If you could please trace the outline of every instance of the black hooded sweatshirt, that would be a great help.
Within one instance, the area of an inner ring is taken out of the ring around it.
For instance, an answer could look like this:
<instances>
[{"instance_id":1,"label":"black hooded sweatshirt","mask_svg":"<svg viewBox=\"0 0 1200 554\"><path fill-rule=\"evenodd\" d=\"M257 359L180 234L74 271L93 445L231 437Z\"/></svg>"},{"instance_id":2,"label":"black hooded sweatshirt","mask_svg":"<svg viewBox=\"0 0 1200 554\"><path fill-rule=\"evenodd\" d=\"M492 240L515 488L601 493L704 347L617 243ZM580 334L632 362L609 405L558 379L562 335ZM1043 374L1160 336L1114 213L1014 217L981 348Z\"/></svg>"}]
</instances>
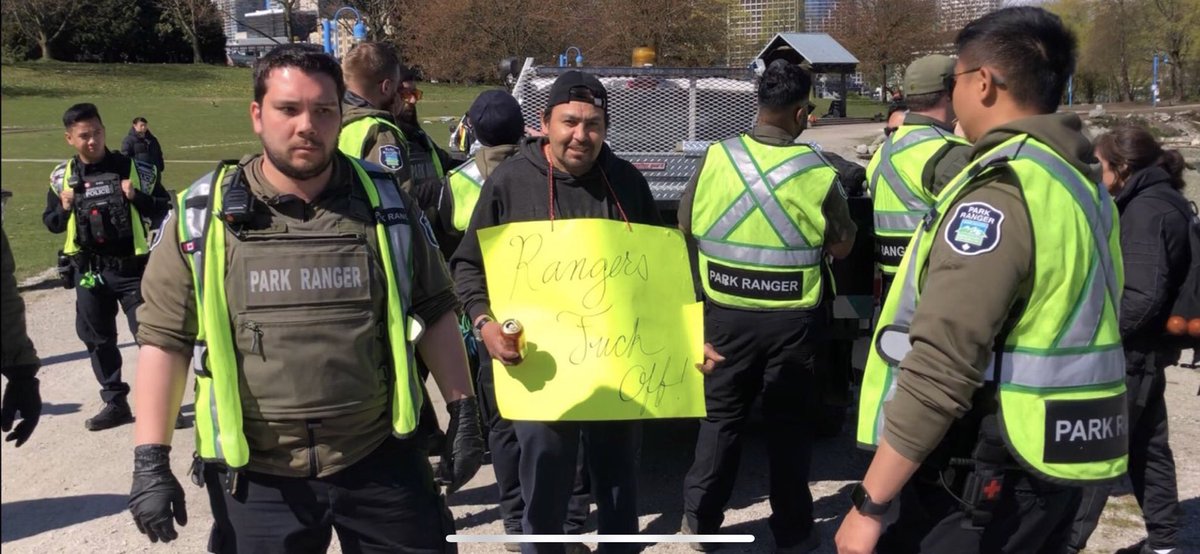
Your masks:
<instances>
[{"instance_id":1,"label":"black hooded sweatshirt","mask_svg":"<svg viewBox=\"0 0 1200 554\"><path fill-rule=\"evenodd\" d=\"M121 153L135 160L153 164L161 174L165 166L162 150L158 138L148 129L144 136L138 134L132 126L122 143Z\"/></svg>"},{"instance_id":2,"label":"black hooded sweatshirt","mask_svg":"<svg viewBox=\"0 0 1200 554\"><path fill-rule=\"evenodd\" d=\"M542 149L546 138L525 138L519 146L518 153L497 167L484 183L478 202L462 242L455 252L450 264L458 295L472 321L482 314L491 312L477 230L514 222L550 220L548 163ZM605 143L594 166L584 175L575 177L559 168L554 169L554 219L590 218L622 219L619 203L630 223L662 225L662 220L644 176L628 162L617 157ZM609 183L616 196L616 202L609 191Z\"/></svg>"},{"instance_id":3,"label":"black hooded sweatshirt","mask_svg":"<svg viewBox=\"0 0 1200 554\"><path fill-rule=\"evenodd\" d=\"M1124 260L1125 282L1120 309L1120 330L1127 355L1127 371L1132 373L1153 368L1141 367L1145 354L1159 349L1169 311L1188 272L1191 260L1189 229L1192 211L1188 201L1171 185L1168 173L1157 165L1133 174L1114 198L1120 215L1121 236L1120 240ZM1178 349L1174 349L1174 359L1178 357Z\"/></svg>"}]
</instances>

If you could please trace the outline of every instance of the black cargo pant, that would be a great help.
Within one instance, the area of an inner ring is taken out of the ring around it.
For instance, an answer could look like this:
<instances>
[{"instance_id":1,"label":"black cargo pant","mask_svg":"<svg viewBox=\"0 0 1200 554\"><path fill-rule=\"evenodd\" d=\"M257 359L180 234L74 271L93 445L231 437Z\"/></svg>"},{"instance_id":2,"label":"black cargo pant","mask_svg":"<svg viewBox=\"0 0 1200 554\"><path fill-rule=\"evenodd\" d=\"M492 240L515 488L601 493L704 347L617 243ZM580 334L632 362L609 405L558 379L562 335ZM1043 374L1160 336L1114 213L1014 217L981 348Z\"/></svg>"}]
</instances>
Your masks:
<instances>
[{"instance_id":1,"label":"black cargo pant","mask_svg":"<svg viewBox=\"0 0 1200 554\"><path fill-rule=\"evenodd\" d=\"M705 308L705 337L725 359L705 380L707 415L700 423L694 462L684 480L684 513L692 529L701 534L716 534L723 522L725 508L732 495L740 461L744 429L756 397L762 392L767 439L771 510L769 524L778 547L790 547L806 539L812 531L813 501L808 485L813 423L817 401L813 384L819 349L827 347L828 309L824 307L809 311L763 312L728 309L710 305Z\"/></svg>"},{"instance_id":2,"label":"black cargo pant","mask_svg":"<svg viewBox=\"0 0 1200 554\"><path fill-rule=\"evenodd\" d=\"M1062 554L1066 552L1073 517L1081 498L1080 488L1053 484L1039 479L1022 470L1006 470L1003 490L990 522L981 528L974 527L959 501L941 481L941 472L923 465L901 492L899 499L899 519L887 528L876 547L879 554L939 553L970 554Z\"/></svg>"},{"instance_id":3,"label":"black cargo pant","mask_svg":"<svg viewBox=\"0 0 1200 554\"><path fill-rule=\"evenodd\" d=\"M1126 381L1129 398L1130 440L1128 473L1136 499L1142 510L1148 537L1147 544L1154 549L1168 549L1177 547L1180 515L1175 464L1168 438L1168 414L1164 396L1166 384L1164 369L1170 364L1152 364L1152 373L1140 373L1127 376ZM1081 505L1076 517L1070 543L1072 551L1082 551L1096 527L1109 495L1110 486L1085 488Z\"/></svg>"},{"instance_id":4,"label":"black cargo pant","mask_svg":"<svg viewBox=\"0 0 1200 554\"><path fill-rule=\"evenodd\" d=\"M598 527L599 534L636 534L638 530L636 491L637 471L641 440L641 423L634 421L554 422L515 421L513 425L519 448L519 479L524 505L522 528L524 534L562 534L566 525L570 500L576 487L581 440L586 458L592 493L597 505ZM565 551L562 544L524 543L521 551L527 554L560 554ZM599 552L637 552L641 545L625 544L601 544Z\"/></svg>"},{"instance_id":5,"label":"black cargo pant","mask_svg":"<svg viewBox=\"0 0 1200 554\"><path fill-rule=\"evenodd\" d=\"M522 521L525 505L522 497L519 468L520 448L512 421L501 418L496 398L493 363L483 345L479 343L480 355L480 368L476 383L483 421L488 429L488 440L499 496L498 502L506 534L522 534ZM562 532L569 534L582 534L585 530L591 502L590 479L581 440L574 487L569 503L566 521Z\"/></svg>"},{"instance_id":6,"label":"black cargo pant","mask_svg":"<svg viewBox=\"0 0 1200 554\"><path fill-rule=\"evenodd\" d=\"M136 315L137 308L143 303L140 287L145 265L145 257L95 262L96 272L100 277L91 288L85 288L81 282L86 271L76 271L76 329L79 339L85 344L94 374L101 388L101 398L105 403L124 402L131 388L122 379L122 356L119 350L117 320L118 308L124 312L131 332L136 336L138 325Z\"/></svg>"},{"instance_id":7,"label":"black cargo pant","mask_svg":"<svg viewBox=\"0 0 1200 554\"><path fill-rule=\"evenodd\" d=\"M243 475L240 494L236 497L226 494L224 473L212 466L205 468L205 481L213 511L214 523L208 547L213 553L297 554L326 552L336 529L342 551L348 553L457 553L457 547L444 539L455 532L453 518L432 478L432 471L424 453L412 440L390 438L364 459L334 475L323 478L295 478L248 472Z\"/></svg>"}]
</instances>

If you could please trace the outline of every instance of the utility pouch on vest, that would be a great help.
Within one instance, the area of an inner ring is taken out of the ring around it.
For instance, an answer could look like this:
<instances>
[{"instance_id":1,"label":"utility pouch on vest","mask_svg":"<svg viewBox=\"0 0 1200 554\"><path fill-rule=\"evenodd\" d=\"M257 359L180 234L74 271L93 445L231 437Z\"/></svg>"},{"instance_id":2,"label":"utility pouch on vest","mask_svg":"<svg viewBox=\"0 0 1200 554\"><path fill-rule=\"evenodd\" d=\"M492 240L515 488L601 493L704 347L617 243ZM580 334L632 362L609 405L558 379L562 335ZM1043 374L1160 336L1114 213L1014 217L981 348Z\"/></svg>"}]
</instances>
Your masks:
<instances>
[{"instance_id":1,"label":"utility pouch on vest","mask_svg":"<svg viewBox=\"0 0 1200 554\"><path fill-rule=\"evenodd\" d=\"M71 185L74 189L76 196L75 216L77 228L77 243L84 248L104 246L119 240L128 240L134 236L130 214L119 179L114 175L91 181L72 181Z\"/></svg>"}]
</instances>

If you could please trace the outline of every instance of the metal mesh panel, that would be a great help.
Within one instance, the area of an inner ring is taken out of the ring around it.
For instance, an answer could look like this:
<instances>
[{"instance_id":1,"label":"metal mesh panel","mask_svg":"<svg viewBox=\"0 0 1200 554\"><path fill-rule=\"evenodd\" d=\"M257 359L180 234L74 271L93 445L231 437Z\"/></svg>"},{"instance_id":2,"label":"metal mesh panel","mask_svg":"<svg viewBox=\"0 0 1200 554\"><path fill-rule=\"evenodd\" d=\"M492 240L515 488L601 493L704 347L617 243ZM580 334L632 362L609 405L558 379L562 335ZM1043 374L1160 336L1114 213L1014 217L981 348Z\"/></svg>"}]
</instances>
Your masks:
<instances>
[{"instance_id":1,"label":"metal mesh panel","mask_svg":"<svg viewBox=\"0 0 1200 554\"><path fill-rule=\"evenodd\" d=\"M743 70L684 70L668 68L587 68L588 72L596 73L608 92L611 123L606 142L619 154L679 152L683 141L715 142L750 130L756 114L756 89L750 72ZM532 128L539 129L550 88L561 69L526 67L514 87L513 93L520 103L526 124Z\"/></svg>"}]
</instances>

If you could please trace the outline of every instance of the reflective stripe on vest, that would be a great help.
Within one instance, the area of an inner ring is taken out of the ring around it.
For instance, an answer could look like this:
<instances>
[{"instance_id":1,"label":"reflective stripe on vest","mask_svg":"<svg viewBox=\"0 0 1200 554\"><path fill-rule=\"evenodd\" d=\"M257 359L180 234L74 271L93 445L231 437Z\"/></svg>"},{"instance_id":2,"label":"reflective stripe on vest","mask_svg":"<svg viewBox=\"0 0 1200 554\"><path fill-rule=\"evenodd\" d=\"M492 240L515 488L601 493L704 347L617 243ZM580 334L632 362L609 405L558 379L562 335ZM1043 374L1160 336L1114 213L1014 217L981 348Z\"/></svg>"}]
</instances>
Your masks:
<instances>
[{"instance_id":1,"label":"reflective stripe on vest","mask_svg":"<svg viewBox=\"0 0 1200 554\"><path fill-rule=\"evenodd\" d=\"M134 255L138 256L148 254L150 249L148 239L150 222L142 217L134 204L130 200L127 204L130 211L131 223L133 234ZM65 240L62 252L66 255L78 254L82 250L77 242L77 235L76 214L73 208L69 213ZM154 183L143 183L141 179L134 160L130 160L130 174L129 178L134 189L139 190L148 195L153 194ZM61 181L51 181L51 188L57 196L61 196L62 190L70 180L73 170L74 158L68 160Z\"/></svg>"},{"instance_id":2,"label":"reflective stripe on vest","mask_svg":"<svg viewBox=\"0 0 1200 554\"><path fill-rule=\"evenodd\" d=\"M948 143L967 144L964 140L930 125L903 125L888 137L868 165L869 184L872 200L879 266L884 273L893 274L899 268L896 263L903 249L933 203L935 197L923 181L924 171L932 156Z\"/></svg>"},{"instance_id":3,"label":"reflective stripe on vest","mask_svg":"<svg viewBox=\"0 0 1200 554\"><path fill-rule=\"evenodd\" d=\"M452 224L458 231L463 232L467 229L472 214L479 197L484 179L475 159L472 158L451 172L447 179L453 199L453 211Z\"/></svg>"},{"instance_id":4,"label":"reflective stripe on vest","mask_svg":"<svg viewBox=\"0 0 1200 554\"><path fill-rule=\"evenodd\" d=\"M433 165L435 169L436 175L439 179L444 177L446 173L442 165L438 151L431 137L427 134L423 134L424 141Z\"/></svg>"},{"instance_id":5,"label":"reflective stripe on vest","mask_svg":"<svg viewBox=\"0 0 1200 554\"><path fill-rule=\"evenodd\" d=\"M198 332L191 365L196 375L196 430L198 455L206 461L222 463L232 468L242 468L249 462L249 449L244 433L235 341L231 333L231 321L225 289L226 269L226 228L219 219L224 185L239 176L235 164L222 164L217 171L198 180L178 197L182 215L179 219L180 246L191 266L198 318ZM377 241L387 280L387 327L395 379L395 390L391 405L393 432L399 436L407 436L416 430L419 407L422 401L417 372L412 371L414 356L413 344L408 340L408 315L412 286L412 233L408 218L409 210L390 176L381 168L373 175L356 160L349 160L375 211Z\"/></svg>"},{"instance_id":6,"label":"reflective stripe on vest","mask_svg":"<svg viewBox=\"0 0 1200 554\"><path fill-rule=\"evenodd\" d=\"M1116 314L1123 280L1116 219L1111 198L1048 148L1024 134L1009 140L964 169L938 200L913 239L882 312L864 376L857 433L860 444L877 445L884 428L883 407L895 394L898 366L912 347L908 329L919 301L922 275L946 212L991 170L1004 166L1020 181L1037 241L1034 255L1035 289L1026 308L985 370L984 380L997 382L1005 439L1016 460L1045 479L1073 483L1095 483L1117 478L1126 470L1126 436L1067 433L1077 443L1062 444L1060 436L1050 437L1051 429L1066 425L1076 431L1085 419L1089 428L1127 432L1124 395L1124 360ZM1073 423L1064 412L1084 418ZM1067 260L1077 262L1076 266L1062 267Z\"/></svg>"},{"instance_id":7,"label":"reflective stripe on vest","mask_svg":"<svg viewBox=\"0 0 1200 554\"><path fill-rule=\"evenodd\" d=\"M400 146L407 152L408 148L405 136L397 125L383 117L367 116L353 121L343 126L339 136L338 149L343 153L353 158L365 159L370 155L366 143L372 129L378 126L392 130L397 139L401 141Z\"/></svg>"},{"instance_id":8,"label":"reflective stripe on vest","mask_svg":"<svg viewBox=\"0 0 1200 554\"><path fill-rule=\"evenodd\" d=\"M697 185L692 214L692 226L698 246L701 276L707 297L719 304L737 307L772 309L806 309L820 302L823 279L820 267L823 257L825 222L821 207L832 186L836 186L836 173L817 152L805 145L769 146L738 136L710 146ZM759 168L766 163L775 164L763 170Z\"/></svg>"}]
</instances>

